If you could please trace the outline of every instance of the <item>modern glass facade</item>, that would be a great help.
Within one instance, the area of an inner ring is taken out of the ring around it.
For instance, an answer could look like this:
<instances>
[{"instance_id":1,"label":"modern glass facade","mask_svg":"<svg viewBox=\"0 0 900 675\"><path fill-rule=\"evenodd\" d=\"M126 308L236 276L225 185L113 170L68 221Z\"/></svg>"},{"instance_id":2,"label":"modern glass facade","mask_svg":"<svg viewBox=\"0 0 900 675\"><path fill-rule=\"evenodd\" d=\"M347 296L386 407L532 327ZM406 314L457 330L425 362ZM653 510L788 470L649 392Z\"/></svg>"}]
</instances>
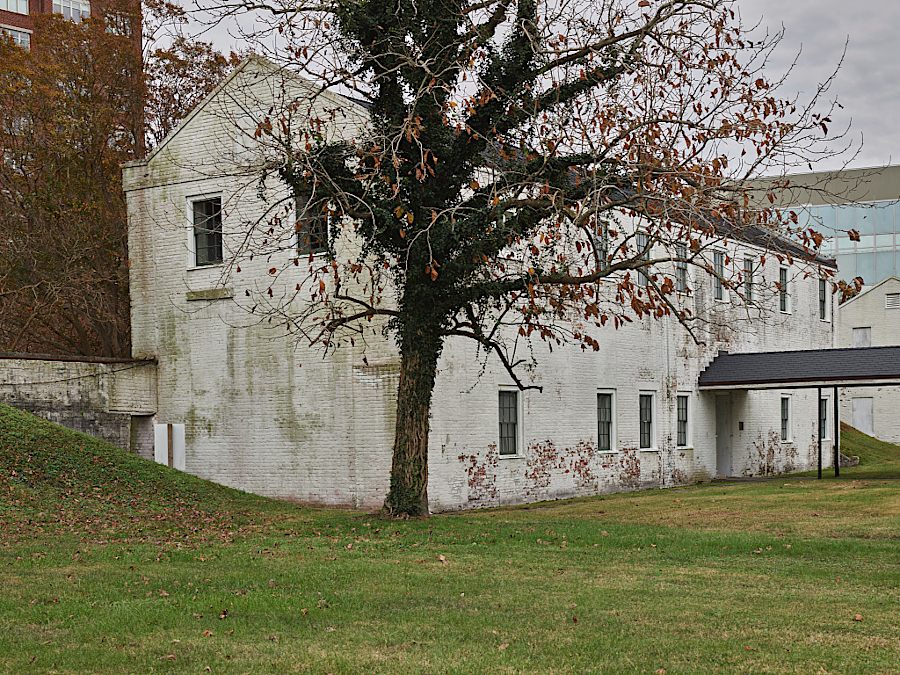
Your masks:
<instances>
[{"instance_id":1,"label":"modern glass facade","mask_svg":"<svg viewBox=\"0 0 900 675\"><path fill-rule=\"evenodd\" d=\"M892 275L900 275L900 204L896 201L877 201L864 203L806 207L795 209L801 226L814 228L825 237L821 250L821 256L829 258L836 257L839 271L838 277L848 281L858 276L862 277L866 286L876 284ZM859 235L859 241L852 241L848 233L855 229Z\"/></svg>"}]
</instances>

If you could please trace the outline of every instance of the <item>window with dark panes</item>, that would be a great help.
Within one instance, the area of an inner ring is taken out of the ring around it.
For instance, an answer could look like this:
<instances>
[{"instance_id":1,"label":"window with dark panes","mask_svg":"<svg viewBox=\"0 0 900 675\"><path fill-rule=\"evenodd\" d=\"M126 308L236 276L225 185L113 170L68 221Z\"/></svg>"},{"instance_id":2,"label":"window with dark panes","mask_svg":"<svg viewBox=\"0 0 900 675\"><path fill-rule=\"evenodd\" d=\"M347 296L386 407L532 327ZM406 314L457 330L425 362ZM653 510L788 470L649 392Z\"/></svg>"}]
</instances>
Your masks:
<instances>
[{"instance_id":1,"label":"window with dark panes","mask_svg":"<svg viewBox=\"0 0 900 675\"><path fill-rule=\"evenodd\" d=\"M819 438L824 439L828 437L827 431L828 427L828 417L829 399L825 398L821 398L819 401L819 421L820 425L819 432Z\"/></svg>"},{"instance_id":2,"label":"window with dark panes","mask_svg":"<svg viewBox=\"0 0 900 675\"><path fill-rule=\"evenodd\" d=\"M499 391L499 428L500 434L499 455L513 455L517 454L517 434L518 392L514 391Z\"/></svg>"},{"instance_id":3,"label":"window with dark panes","mask_svg":"<svg viewBox=\"0 0 900 675\"><path fill-rule=\"evenodd\" d=\"M788 275L788 270L785 268L779 268L779 310L784 313L789 312Z\"/></svg>"},{"instance_id":4,"label":"window with dark panes","mask_svg":"<svg viewBox=\"0 0 900 675\"><path fill-rule=\"evenodd\" d=\"M650 394L641 394L639 398L639 448L652 448L653 407L653 396Z\"/></svg>"},{"instance_id":5,"label":"window with dark panes","mask_svg":"<svg viewBox=\"0 0 900 675\"><path fill-rule=\"evenodd\" d=\"M637 232L635 242L639 259L643 261L648 261L650 258L650 251L648 247L650 242L649 235L644 232ZM644 277L644 282L646 286L651 286L651 272L649 266L641 268L640 272ZM647 250L644 252L645 247Z\"/></svg>"},{"instance_id":6,"label":"window with dark panes","mask_svg":"<svg viewBox=\"0 0 900 675\"><path fill-rule=\"evenodd\" d=\"M787 441L790 439L790 397L781 397L781 441Z\"/></svg>"},{"instance_id":7,"label":"window with dark panes","mask_svg":"<svg viewBox=\"0 0 900 675\"><path fill-rule=\"evenodd\" d=\"M222 234L222 205L220 196L192 202L195 254L195 265L200 266L221 263L223 259Z\"/></svg>"},{"instance_id":8,"label":"window with dark panes","mask_svg":"<svg viewBox=\"0 0 900 675\"><path fill-rule=\"evenodd\" d=\"M307 209L298 201L296 209L297 253L308 254L322 253L328 250L329 242L329 233L328 229L329 219L327 212Z\"/></svg>"},{"instance_id":9,"label":"window with dark panes","mask_svg":"<svg viewBox=\"0 0 900 675\"><path fill-rule=\"evenodd\" d=\"M679 293L688 293L688 286L687 249L682 243L676 246L676 291Z\"/></svg>"},{"instance_id":10,"label":"window with dark panes","mask_svg":"<svg viewBox=\"0 0 900 675\"><path fill-rule=\"evenodd\" d=\"M685 448L688 444L688 429L689 397L686 395L679 395L677 398L677 446Z\"/></svg>"},{"instance_id":11,"label":"window with dark panes","mask_svg":"<svg viewBox=\"0 0 900 675\"><path fill-rule=\"evenodd\" d=\"M598 450L603 451L610 451L612 448L612 411L613 409L612 394L606 393L599 393L597 399L598 433Z\"/></svg>"},{"instance_id":12,"label":"window with dark panes","mask_svg":"<svg viewBox=\"0 0 900 675\"><path fill-rule=\"evenodd\" d=\"M717 300L724 300L724 285L723 281L724 273L724 252L714 252L713 259L713 269L714 275L713 280L714 298Z\"/></svg>"},{"instance_id":13,"label":"window with dark panes","mask_svg":"<svg viewBox=\"0 0 900 675\"><path fill-rule=\"evenodd\" d=\"M826 281L823 279L819 279L819 316L820 320L826 320L827 316L827 292Z\"/></svg>"},{"instance_id":14,"label":"window with dark panes","mask_svg":"<svg viewBox=\"0 0 900 675\"><path fill-rule=\"evenodd\" d=\"M752 258L744 258L744 283L745 301L749 303L753 301L754 268L754 263Z\"/></svg>"}]
</instances>

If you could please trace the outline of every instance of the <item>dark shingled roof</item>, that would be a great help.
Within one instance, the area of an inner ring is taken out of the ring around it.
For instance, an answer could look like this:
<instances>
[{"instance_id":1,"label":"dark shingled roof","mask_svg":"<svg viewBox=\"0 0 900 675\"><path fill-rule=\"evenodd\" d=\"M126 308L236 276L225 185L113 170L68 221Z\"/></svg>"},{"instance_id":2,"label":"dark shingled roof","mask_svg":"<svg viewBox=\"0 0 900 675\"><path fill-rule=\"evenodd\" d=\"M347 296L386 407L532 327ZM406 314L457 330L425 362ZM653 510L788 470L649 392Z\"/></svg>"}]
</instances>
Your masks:
<instances>
[{"instance_id":1,"label":"dark shingled roof","mask_svg":"<svg viewBox=\"0 0 900 675\"><path fill-rule=\"evenodd\" d=\"M751 389L812 387L817 386L862 386L870 384L900 384L900 346L812 350L732 354L722 351L700 375L698 383L701 389L729 388Z\"/></svg>"}]
</instances>

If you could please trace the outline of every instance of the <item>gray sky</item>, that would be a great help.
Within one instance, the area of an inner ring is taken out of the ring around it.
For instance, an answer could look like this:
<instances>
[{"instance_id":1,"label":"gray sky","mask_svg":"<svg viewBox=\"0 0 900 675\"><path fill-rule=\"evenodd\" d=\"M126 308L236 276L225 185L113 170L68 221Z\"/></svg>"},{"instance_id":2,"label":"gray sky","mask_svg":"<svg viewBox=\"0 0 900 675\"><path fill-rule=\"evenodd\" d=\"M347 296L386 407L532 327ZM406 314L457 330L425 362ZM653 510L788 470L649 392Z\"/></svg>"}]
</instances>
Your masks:
<instances>
[{"instance_id":1,"label":"gray sky","mask_svg":"<svg viewBox=\"0 0 900 675\"><path fill-rule=\"evenodd\" d=\"M900 110L900 57L894 55L900 48L897 32L900 22L900 3L889 0L739 0L737 6L747 27L759 22L773 33L784 27L785 36L770 65L770 79L784 72L799 53L799 58L782 96L800 93L800 103L814 94L818 84L828 78L840 61L846 42L847 49L843 64L827 96L828 101L836 99L845 107L836 109L829 130L837 131L851 125L846 139L852 142L852 149L844 157L814 164L815 170L836 169L846 162L852 168L880 166L891 163L900 164L900 126L894 118L894 110ZM203 37L213 40L220 49L227 50L235 45L224 26L219 26Z\"/></svg>"},{"instance_id":2,"label":"gray sky","mask_svg":"<svg viewBox=\"0 0 900 675\"><path fill-rule=\"evenodd\" d=\"M739 0L738 6L746 25L760 20L773 31L785 27L785 36L770 73L786 69L799 50L799 61L789 81L789 91L801 92L801 101L814 93L818 83L825 81L840 60L845 44L849 40L843 64L827 96L832 101L835 97L845 108L836 110L832 117L835 129L850 125L849 138L859 153L856 157L846 156L852 168L878 166L900 162L900 129L894 113L900 109L900 59L897 54L900 43L897 32L900 21L900 4L889 0ZM838 168L842 162L833 160L814 165L816 170Z\"/></svg>"}]
</instances>

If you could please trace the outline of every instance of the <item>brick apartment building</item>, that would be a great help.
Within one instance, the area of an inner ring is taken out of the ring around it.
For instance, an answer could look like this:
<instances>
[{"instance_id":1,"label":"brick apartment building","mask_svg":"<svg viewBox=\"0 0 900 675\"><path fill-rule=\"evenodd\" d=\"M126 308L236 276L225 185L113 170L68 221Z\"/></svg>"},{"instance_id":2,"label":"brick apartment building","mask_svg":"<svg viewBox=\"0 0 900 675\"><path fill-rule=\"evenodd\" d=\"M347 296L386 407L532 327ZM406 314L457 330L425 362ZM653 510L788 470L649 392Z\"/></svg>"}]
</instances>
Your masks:
<instances>
[{"instance_id":1,"label":"brick apartment building","mask_svg":"<svg viewBox=\"0 0 900 675\"><path fill-rule=\"evenodd\" d=\"M102 16L106 18L111 28L125 34L134 36L140 50L140 13L131 18L119 11L119 7L136 6L136 1L130 0L0 0L0 30L11 38L17 44L25 48L30 48L36 25L35 18L40 15L59 14L65 18L78 22L90 16Z\"/></svg>"}]
</instances>

